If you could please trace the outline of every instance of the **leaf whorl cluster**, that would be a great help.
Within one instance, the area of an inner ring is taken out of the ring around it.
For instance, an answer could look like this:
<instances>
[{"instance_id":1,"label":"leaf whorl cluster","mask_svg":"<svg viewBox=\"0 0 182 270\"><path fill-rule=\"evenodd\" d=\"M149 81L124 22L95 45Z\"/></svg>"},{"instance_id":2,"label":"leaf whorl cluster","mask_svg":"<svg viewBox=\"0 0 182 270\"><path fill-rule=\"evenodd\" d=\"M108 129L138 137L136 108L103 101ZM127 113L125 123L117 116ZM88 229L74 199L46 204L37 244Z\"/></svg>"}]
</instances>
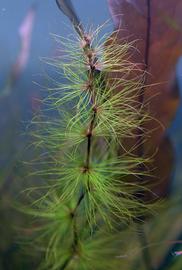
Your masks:
<instances>
[{"instance_id":1,"label":"leaf whorl cluster","mask_svg":"<svg viewBox=\"0 0 182 270\"><path fill-rule=\"evenodd\" d=\"M136 66L130 63L128 53L133 44L117 44L116 40L107 36L107 44L105 43L106 35L99 39L99 29L91 33L86 34L77 40L55 37L64 49L61 56L51 60L50 64L56 66L60 75L64 77L65 82L48 89L49 95L44 101L52 109L57 112L57 119L53 118L42 120L36 118L31 121L37 126L39 131L34 133L34 145L42 149L41 158L39 164L40 169L32 173L33 177L42 177L44 185L40 187L41 191L34 197L31 209L24 206L23 211L34 217L34 223L33 235L35 234L33 249L37 249L45 254L40 269L50 269L54 270L69 269L118 269L121 262L117 257L119 250L119 238L114 236L121 224L128 223L138 216L142 215L148 209L134 196L142 189L136 184L125 180L126 176L141 176L136 168L145 161L125 151L122 156L118 156L118 147L126 148L122 142L127 137L133 137L137 134L136 130L141 127L141 122L145 121L146 116L141 114L141 110L136 101L141 87L141 81L136 77L131 79L129 74L135 72ZM117 91L118 87L123 91Z\"/></svg>"}]
</instances>

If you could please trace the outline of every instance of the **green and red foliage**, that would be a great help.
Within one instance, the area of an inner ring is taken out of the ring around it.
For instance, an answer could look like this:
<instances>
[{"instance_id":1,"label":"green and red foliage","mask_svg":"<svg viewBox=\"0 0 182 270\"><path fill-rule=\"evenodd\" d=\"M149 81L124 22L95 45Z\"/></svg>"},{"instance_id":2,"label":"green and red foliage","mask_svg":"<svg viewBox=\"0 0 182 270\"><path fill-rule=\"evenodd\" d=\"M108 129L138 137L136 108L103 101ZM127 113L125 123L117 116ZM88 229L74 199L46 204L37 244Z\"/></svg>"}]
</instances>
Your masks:
<instances>
[{"instance_id":1,"label":"green and red foliage","mask_svg":"<svg viewBox=\"0 0 182 270\"><path fill-rule=\"evenodd\" d=\"M153 156L153 161L151 166L152 174L151 182L156 184L153 190L159 197L167 195L170 183L170 179L173 162L173 151L171 143L165 131L170 125L176 113L179 103L179 96L178 87L176 82L175 69L176 64L179 57L182 53L182 37L181 33L182 19L181 13L182 7L182 0L172 0L136 0L130 1L124 0L120 1L112 0L108 0L109 5L115 25L119 32L118 39L136 40L136 46L138 50L134 50L132 54L132 60L136 63L143 63L142 69L146 70L144 81L144 87L138 100L144 104L151 117L151 121L147 122L145 129L150 132L150 136L144 134L140 134L143 138L137 139L140 144L140 149L138 154ZM127 141L124 144L131 146L131 142Z\"/></svg>"}]
</instances>

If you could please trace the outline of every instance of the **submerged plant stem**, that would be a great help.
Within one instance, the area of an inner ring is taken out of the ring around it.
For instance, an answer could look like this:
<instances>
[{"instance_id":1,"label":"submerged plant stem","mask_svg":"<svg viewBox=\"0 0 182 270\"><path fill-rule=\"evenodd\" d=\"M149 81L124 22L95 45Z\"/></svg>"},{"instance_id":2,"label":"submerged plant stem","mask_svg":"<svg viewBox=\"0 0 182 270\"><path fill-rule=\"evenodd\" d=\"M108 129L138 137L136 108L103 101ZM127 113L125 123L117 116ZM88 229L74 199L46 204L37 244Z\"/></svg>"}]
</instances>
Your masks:
<instances>
[{"instance_id":1,"label":"submerged plant stem","mask_svg":"<svg viewBox=\"0 0 182 270\"><path fill-rule=\"evenodd\" d=\"M62 270L66 269L66 268L70 262L72 258L72 256L68 257L61 267L60 270Z\"/></svg>"},{"instance_id":2,"label":"submerged plant stem","mask_svg":"<svg viewBox=\"0 0 182 270\"><path fill-rule=\"evenodd\" d=\"M83 200L84 200L86 193L90 191L89 177L89 173L91 154L92 142L93 132L97 111L96 109L94 87L94 78L95 80L94 73L95 69L93 68L92 63L96 60L91 58L93 57L89 57L89 67L90 69L88 73L88 79L91 86L90 88L92 104L92 108L93 112L91 120L86 134L87 140L87 144L86 159L83 173L88 173L88 177L87 181L88 189L82 191L74 209L72 213L73 223L73 242L72 247L73 253L65 262L61 269L62 270L64 270L72 259L77 251L79 240L78 236L77 227L76 212L80 205ZM90 44L87 43L86 47L83 50L86 55L88 50L90 49Z\"/></svg>"}]
</instances>

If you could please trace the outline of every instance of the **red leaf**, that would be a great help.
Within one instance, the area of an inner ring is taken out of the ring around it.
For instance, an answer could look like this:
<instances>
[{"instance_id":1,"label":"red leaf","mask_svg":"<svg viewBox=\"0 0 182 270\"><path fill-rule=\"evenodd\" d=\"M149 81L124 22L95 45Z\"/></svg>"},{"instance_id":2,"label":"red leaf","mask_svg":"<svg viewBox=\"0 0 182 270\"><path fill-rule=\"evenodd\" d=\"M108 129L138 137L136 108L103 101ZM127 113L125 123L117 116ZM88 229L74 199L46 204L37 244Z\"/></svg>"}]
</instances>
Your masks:
<instances>
[{"instance_id":1,"label":"red leaf","mask_svg":"<svg viewBox=\"0 0 182 270\"><path fill-rule=\"evenodd\" d=\"M133 52L133 61L137 63L142 63L146 66L149 73L146 80L146 85L152 85L146 87L144 91L144 102L150 99L150 103L148 107L151 116L161 122L164 128L155 120L151 120L146 127L148 130L152 131L151 136L143 146L144 155L152 155L158 149L157 154L151 167L156 169L152 172L156 177L151 180L160 184L154 189L160 197L167 192L171 170L173 157L173 153L170 142L166 137L165 130L170 124L175 115L179 102L178 90L174 86L173 80L175 73L175 67L178 58L182 53L182 0L151 0L153 1L139 0L131 1L123 0L119 1L115 0L108 0L109 5L116 28L120 26L119 35L119 39L136 40L136 45L139 52ZM150 27L149 51L146 50L148 33ZM148 12L149 1L151 6L150 15ZM127 142L128 146L131 143Z\"/></svg>"}]
</instances>

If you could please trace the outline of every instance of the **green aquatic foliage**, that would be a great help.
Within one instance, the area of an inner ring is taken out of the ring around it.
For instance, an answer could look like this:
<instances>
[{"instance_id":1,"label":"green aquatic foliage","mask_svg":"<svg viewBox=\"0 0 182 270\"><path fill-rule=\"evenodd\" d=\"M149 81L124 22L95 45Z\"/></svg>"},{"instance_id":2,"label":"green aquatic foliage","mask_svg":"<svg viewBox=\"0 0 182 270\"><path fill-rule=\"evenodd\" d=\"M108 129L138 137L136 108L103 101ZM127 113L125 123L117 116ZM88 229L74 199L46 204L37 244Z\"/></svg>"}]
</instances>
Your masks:
<instances>
[{"instance_id":1,"label":"green aquatic foliage","mask_svg":"<svg viewBox=\"0 0 182 270\"><path fill-rule=\"evenodd\" d=\"M143 122L147 120L148 116L142 114L141 106L137 106L137 97L142 86L142 76L129 76L137 70L136 65L130 63L129 51L135 44L129 43L117 44L116 40L108 35L100 35L101 27L93 31L89 31L81 37L72 36L68 39L55 36L61 48L61 56L46 61L57 69L58 74L64 78L64 83L55 82L55 87L48 88L48 96L43 101L52 113L52 117L43 111L42 115L35 116L31 124L36 127L33 133L33 147L41 149L41 155L34 160L36 169L30 173L33 178L42 179L42 186L28 189L26 198L32 198L31 207L23 206L22 211L30 215L33 223L31 230L33 239L32 251L43 253L40 269L50 269L54 270L69 269L118 269L122 259L117 258L120 248L121 240L117 234L117 229L138 219L148 211L149 206L144 204L139 198L139 193L147 189L145 185L141 186L135 182L131 182L131 176L138 177L142 174L148 174L147 170L142 172L138 169L141 165L145 167L147 160L136 157L129 151L125 151L124 139L135 137ZM123 149L122 154L118 154L119 146ZM125 179L130 175L130 181ZM117 91L118 87L123 91Z\"/></svg>"}]
</instances>

